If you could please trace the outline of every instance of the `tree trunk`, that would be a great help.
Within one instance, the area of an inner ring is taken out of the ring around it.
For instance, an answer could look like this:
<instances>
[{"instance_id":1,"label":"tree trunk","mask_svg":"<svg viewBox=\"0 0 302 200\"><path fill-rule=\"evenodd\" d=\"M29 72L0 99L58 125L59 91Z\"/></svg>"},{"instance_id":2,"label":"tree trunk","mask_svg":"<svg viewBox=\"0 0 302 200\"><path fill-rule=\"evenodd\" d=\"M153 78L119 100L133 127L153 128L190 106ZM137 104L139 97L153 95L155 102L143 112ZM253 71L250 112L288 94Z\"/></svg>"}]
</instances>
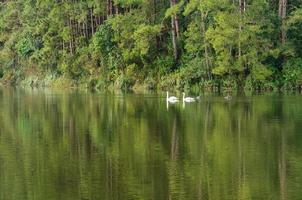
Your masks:
<instances>
[{"instance_id":1,"label":"tree trunk","mask_svg":"<svg viewBox=\"0 0 302 200\"><path fill-rule=\"evenodd\" d=\"M243 0L239 0L239 12L240 16L239 23L239 30L238 35L239 33L238 42L238 57L240 63L241 61L241 40L242 24L242 15L243 9L242 4L243 6L242 1Z\"/></svg>"},{"instance_id":2,"label":"tree trunk","mask_svg":"<svg viewBox=\"0 0 302 200\"><path fill-rule=\"evenodd\" d=\"M90 18L91 22L91 33L93 36L94 32L94 19L93 14L93 10L91 7L90 12L90 16L91 20Z\"/></svg>"},{"instance_id":3,"label":"tree trunk","mask_svg":"<svg viewBox=\"0 0 302 200\"><path fill-rule=\"evenodd\" d=\"M173 53L175 61L176 60L178 59L178 55L177 44L177 40L176 36L177 38L176 32L174 20L173 16L171 19L172 35L173 52Z\"/></svg>"},{"instance_id":4,"label":"tree trunk","mask_svg":"<svg viewBox=\"0 0 302 200\"><path fill-rule=\"evenodd\" d=\"M88 25L88 20L86 17L85 24L85 28L86 38L89 38L89 34Z\"/></svg>"},{"instance_id":5,"label":"tree trunk","mask_svg":"<svg viewBox=\"0 0 302 200\"><path fill-rule=\"evenodd\" d=\"M244 20L244 14L246 10L246 0L239 0L239 23L238 40L238 57L239 65L243 67L244 68L245 68L245 64L242 59L242 45L241 40L242 30L244 27L243 28Z\"/></svg>"},{"instance_id":6,"label":"tree trunk","mask_svg":"<svg viewBox=\"0 0 302 200\"><path fill-rule=\"evenodd\" d=\"M86 38L86 33L85 22L83 22L82 25L82 33L85 38Z\"/></svg>"},{"instance_id":7,"label":"tree trunk","mask_svg":"<svg viewBox=\"0 0 302 200\"><path fill-rule=\"evenodd\" d=\"M281 21L281 36L280 34L281 40L281 42L283 45L286 41L286 37L285 24L286 13L287 7L287 0L279 0L279 17Z\"/></svg>"},{"instance_id":8,"label":"tree trunk","mask_svg":"<svg viewBox=\"0 0 302 200\"><path fill-rule=\"evenodd\" d=\"M178 39L180 35L179 24L179 19L176 13L174 16L174 17L175 28L177 37ZM176 5L177 1L176 3L176 0L170 0L172 1L172 5Z\"/></svg>"},{"instance_id":9,"label":"tree trunk","mask_svg":"<svg viewBox=\"0 0 302 200\"><path fill-rule=\"evenodd\" d=\"M172 37L173 51L174 59L177 60L178 58L177 40L177 36L180 35L176 32L179 31L178 23L178 19L173 15L172 17L171 15L171 21ZM175 5L175 0L170 0L170 6L173 7L171 6Z\"/></svg>"},{"instance_id":10,"label":"tree trunk","mask_svg":"<svg viewBox=\"0 0 302 200\"><path fill-rule=\"evenodd\" d=\"M113 0L110 0L110 14L113 15L114 13L114 9Z\"/></svg>"},{"instance_id":11,"label":"tree trunk","mask_svg":"<svg viewBox=\"0 0 302 200\"><path fill-rule=\"evenodd\" d=\"M201 27L202 30L201 31L203 36L204 50L205 64L206 62L207 74L210 81L211 78L211 74L210 63L208 49L206 38L206 28L205 19L207 18L207 14L209 13L205 12L207 13L201 13L201 18L202 22Z\"/></svg>"},{"instance_id":12,"label":"tree trunk","mask_svg":"<svg viewBox=\"0 0 302 200\"><path fill-rule=\"evenodd\" d=\"M156 13L157 15L156 6L156 0L153 0L153 12L152 19L152 23L155 24L156 20Z\"/></svg>"},{"instance_id":13,"label":"tree trunk","mask_svg":"<svg viewBox=\"0 0 302 200\"><path fill-rule=\"evenodd\" d=\"M107 18L112 15L113 15L113 4L112 0L107 0Z\"/></svg>"},{"instance_id":14,"label":"tree trunk","mask_svg":"<svg viewBox=\"0 0 302 200\"><path fill-rule=\"evenodd\" d=\"M119 9L118 5L113 6L115 7L115 13L118 14L119 14Z\"/></svg>"},{"instance_id":15,"label":"tree trunk","mask_svg":"<svg viewBox=\"0 0 302 200\"><path fill-rule=\"evenodd\" d=\"M73 35L72 22L70 18L69 20L69 28L71 32L69 43L70 53L71 54L73 55Z\"/></svg>"}]
</instances>

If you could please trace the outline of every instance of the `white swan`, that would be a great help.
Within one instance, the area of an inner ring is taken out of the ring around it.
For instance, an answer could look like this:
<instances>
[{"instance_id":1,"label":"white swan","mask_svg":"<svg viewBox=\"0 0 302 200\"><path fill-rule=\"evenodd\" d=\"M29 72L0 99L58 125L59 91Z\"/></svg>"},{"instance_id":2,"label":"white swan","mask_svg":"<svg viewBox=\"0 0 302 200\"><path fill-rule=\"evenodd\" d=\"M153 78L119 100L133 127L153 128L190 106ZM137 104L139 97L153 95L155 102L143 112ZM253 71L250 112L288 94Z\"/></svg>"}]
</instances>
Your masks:
<instances>
[{"instance_id":1,"label":"white swan","mask_svg":"<svg viewBox=\"0 0 302 200\"><path fill-rule=\"evenodd\" d=\"M177 97L173 96L170 96L169 98L169 93L167 90L167 97L166 98L167 102L174 103L175 103L179 101Z\"/></svg>"},{"instance_id":2,"label":"white swan","mask_svg":"<svg viewBox=\"0 0 302 200\"><path fill-rule=\"evenodd\" d=\"M197 101L194 99L196 98L189 97L185 97L185 93L183 93L183 102L187 102L188 103Z\"/></svg>"},{"instance_id":3,"label":"white swan","mask_svg":"<svg viewBox=\"0 0 302 200\"><path fill-rule=\"evenodd\" d=\"M223 98L226 100L231 100L232 98L233 97L229 94Z\"/></svg>"},{"instance_id":4,"label":"white swan","mask_svg":"<svg viewBox=\"0 0 302 200\"><path fill-rule=\"evenodd\" d=\"M180 101L177 99L174 100L170 100L167 102L174 104L172 103L176 103Z\"/></svg>"}]
</instances>

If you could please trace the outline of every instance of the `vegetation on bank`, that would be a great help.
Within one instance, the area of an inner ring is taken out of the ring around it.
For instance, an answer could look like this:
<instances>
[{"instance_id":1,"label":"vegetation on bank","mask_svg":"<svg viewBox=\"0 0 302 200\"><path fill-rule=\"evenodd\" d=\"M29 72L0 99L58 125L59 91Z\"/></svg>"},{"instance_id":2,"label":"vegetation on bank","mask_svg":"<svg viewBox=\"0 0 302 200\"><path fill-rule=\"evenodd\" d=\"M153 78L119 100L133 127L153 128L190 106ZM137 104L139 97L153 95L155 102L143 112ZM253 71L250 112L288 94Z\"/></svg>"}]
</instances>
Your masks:
<instances>
[{"instance_id":1,"label":"vegetation on bank","mask_svg":"<svg viewBox=\"0 0 302 200\"><path fill-rule=\"evenodd\" d=\"M193 86L207 90L230 89L266 90L289 89L301 89L302 83L302 13L301 0L166 0L89 0L85 1L69 0L48 1L44 0L2 0L0 4L0 76L3 84L23 84L45 86L71 86L84 85L88 87L104 88L110 86L118 88L130 88L138 85L142 85L149 89L162 88L186 89Z\"/></svg>"}]
</instances>

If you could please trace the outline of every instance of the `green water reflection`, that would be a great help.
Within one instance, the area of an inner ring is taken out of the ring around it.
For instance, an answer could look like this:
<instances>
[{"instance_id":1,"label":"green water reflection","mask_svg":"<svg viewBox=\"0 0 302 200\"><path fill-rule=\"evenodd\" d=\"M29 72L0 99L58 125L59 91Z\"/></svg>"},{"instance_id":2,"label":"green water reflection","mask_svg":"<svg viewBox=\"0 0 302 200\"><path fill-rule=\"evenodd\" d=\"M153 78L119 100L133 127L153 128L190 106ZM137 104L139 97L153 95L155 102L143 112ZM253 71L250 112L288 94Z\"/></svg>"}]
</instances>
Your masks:
<instances>
[{"instance_id":1,"label":"green water reflection","mask_svg":"<svg viewBox=\"0 0 302 200\"><path fill-rule=\"evenodd\" d=\"M0 200L31 200L122 199L152 199L157 200L166 199L210 199L214 200L229 199L302 199L302 96L282 96L278 95L235 98L229 102L220 97L207 97L196 103L188 105L184 108L180 105L170 105L167 111L165 99L157 95L127 95L95 94L80 92L58 92L26 90L0 89Z\"/></svg>"}]
</instances>

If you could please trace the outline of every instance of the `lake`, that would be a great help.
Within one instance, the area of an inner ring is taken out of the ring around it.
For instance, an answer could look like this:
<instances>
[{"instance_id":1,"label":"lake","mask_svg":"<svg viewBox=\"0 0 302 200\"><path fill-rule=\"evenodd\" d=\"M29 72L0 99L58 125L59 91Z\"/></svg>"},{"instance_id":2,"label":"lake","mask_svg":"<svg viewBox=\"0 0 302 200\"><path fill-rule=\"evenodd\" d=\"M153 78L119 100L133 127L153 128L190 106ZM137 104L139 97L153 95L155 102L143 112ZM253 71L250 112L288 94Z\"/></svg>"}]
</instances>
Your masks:
<instances>
[{"instance_id":1,"label":"lake","mask_svg":"<svg viewBox=\"0 0 302 200\"><path fill-rule=\"evenodd\" d=\"M123 94L78 92L73 91L28 90L1 88L0 96L0 200L41 200L150 199L159 200L186 199L207 199L211 200L234 199L288 199L302 199L302 96L272 94L249 96L238 96L227 102L223 97L211 95L201 97L200 102L183 105L182 104L166 105L165 94Z\"/></svg>"}]
</instances>

